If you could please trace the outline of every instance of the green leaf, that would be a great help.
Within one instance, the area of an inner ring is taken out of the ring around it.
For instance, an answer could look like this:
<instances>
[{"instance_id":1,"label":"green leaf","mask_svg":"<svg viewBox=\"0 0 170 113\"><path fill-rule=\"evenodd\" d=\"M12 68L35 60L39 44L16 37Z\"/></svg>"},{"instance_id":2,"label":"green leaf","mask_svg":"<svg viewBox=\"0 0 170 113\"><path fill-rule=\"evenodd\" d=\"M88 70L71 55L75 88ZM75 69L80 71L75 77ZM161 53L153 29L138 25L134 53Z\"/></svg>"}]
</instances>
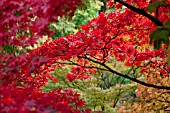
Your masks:
<instances>
[{"instance_id":1,"label":"green leaf","mask_svg":"<svg viewBox=\"0 0 170 113\"><path fill-rule=\"evenodd\" d=\"M160 48L162 43L161 42L160 40L155 40L154 43L154 47L155 49L159 49Z\"/></svg>"},{"instance_id":2,"label":"green leaf","mask_svg":"<svg viewBox=\"0 0 170 113\"><path fill-rule=\"evenodd\" d=\"M170 20L166 22L165 25L169 30L170 28Z\"/></svg>"},{"instance_id":3,"label":"green leaf","mask_svg":"<svg viewBox=\"0 0 170 113\"><path fill-rule=\"evenodd\" d=\"M156 8L163 2L158 1L156 2L154 2L150 4L148 8L149 12L152 12L150 13L154 12L155 8Z\"/></svg>"},{"instance_id":4,"label":"green leaf","mask_svg":"<svg viewBox=\"0 0 170 113\"><path fill-rule=\"evenodd\" d=\"M153 39L154 41L154 47L155 49L159 49L161 46L162 42L167 45L168 48L169 42L169 37L168 39L169 35L169 31L165 29L159 28L158 28L150 34L150 39L151 37L150 42L151 44Z\"/></svg>"},{"instance_id":5,"label":"green leaf","mask_svg":"<svg viewBox=\"0 0 170 113\"><path fill-rule=\"evenodd\" d=\"M153 39L154 41L157 37L157 35L159 31L158 29L154 30L150 35L151 40L150 38L150 44L151 44Z\"/></svg>"},{"instance_id":6,"label":"green leaf","mask_svg":"<svg viewBox=\"0 0 170 113\"><path fill-rule=\"evenodd\" d=\"M162 3L165 4L167 0L163 0Z\"/></svg>"},{"instance_id":7,"label":"green leaf","mask_svg":"<svg viewBox=\"0 0 170 113\"><path fill-rule=\"evenodd\" d=\"M169 37L168 39L169 35L169 31L167 30L161 30L161 32L159 32L159 38L163 41L164 45L165 43L168 47L169 43Z\"/></svg>"}]
</instances>

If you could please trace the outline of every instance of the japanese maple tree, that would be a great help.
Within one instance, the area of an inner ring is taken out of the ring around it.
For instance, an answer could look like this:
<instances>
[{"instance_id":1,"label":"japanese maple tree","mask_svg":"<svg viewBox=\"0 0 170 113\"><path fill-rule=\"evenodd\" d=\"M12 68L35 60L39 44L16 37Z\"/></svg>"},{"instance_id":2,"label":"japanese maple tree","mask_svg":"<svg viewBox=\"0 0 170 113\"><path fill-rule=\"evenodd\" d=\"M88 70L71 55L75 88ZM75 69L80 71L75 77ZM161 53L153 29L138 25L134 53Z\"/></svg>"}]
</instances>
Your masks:
<instances>
[{"instance_id":1,"label":"japanese maple tree","mask_svg":"<svg viewBox=\"0 0 170 113\"><path fill-rule=\"evenodd\" d=\"M70 90L61 91L61 89L46 93L42 92L41 88L47 83L49 79L58 82L55 77L50 75L55 69L69 65L74 65L65 77L71 82L77 79L84 80L88 79L99 70L112 73L130 80L137 83L145 86L169 91L170 87L169 84L164 84L156 83L150 80L150 75L155 76L160 76L164 78L169 77L170 71L169 61L164 60L169 58L170 13L170 1L166 0L116 0L107 2L107 6L117 8L117 10L107 14L101 12L98 17L93 19L86 24L81 26L81 30L75 34L70 34L64 37L61 37L55 40L48 39L43 45L24 54L15 54L16 50L7 52L6 48L25 48L36 43L37 39L45 35L51 36L54 32L49 27L50 23L57 22L57 17L66 14L72 16L76 7L83 3L79 0L61 0L56 2L55 0L46 0L42 1L36 0L1 0L0 9L0 28L0 45L1 49L0 64L0 78L1 82L0 89L0 101L1 111L8 112L37 112L41 111L48 112L49 110L53 110L63 112L91 112L88 110L81 110L80 108L85 105L85 102L79 99L79 94L74 93ZM116 69L112 61L113 59L124 64L128 68L127 73L123 73ZM25 94L23 95L18 95L17 92ZM139 69L140 73L135 72ZM22 105L23 109L19 109ZM63 107L68 109L60 109ZM51 101L48 101L50 97Z\"/></svg>"}]
</instances>

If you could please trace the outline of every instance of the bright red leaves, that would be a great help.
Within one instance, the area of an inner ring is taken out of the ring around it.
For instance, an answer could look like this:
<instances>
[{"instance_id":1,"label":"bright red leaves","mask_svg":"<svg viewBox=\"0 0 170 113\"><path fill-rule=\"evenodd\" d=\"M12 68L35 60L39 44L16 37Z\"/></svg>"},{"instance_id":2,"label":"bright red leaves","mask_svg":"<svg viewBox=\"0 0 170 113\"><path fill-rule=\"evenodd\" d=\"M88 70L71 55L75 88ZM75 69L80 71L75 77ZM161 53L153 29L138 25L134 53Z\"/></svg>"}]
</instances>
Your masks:
<instances>
[{"instance_id":1,"label":"bright red leaves","mask_svg":"<svg viewBox=\"0 0 170 113\"><path fill-rule=\"evenodd\" d=\"M89 75L85 74L86 70L80 67L74 67L72 68L70 73L66 75L66 78L71 82L76 79L88 79L89 77Z\"/></svg>"},{"instance_id":2,"label":"bright red leaves","mask_svg":"<svg viewBox=\"0 0 170 113\"><path fill-rule=\"evenodd\" d=\"M78 113L83 112L85 111L81 111L77 108L80 108L84 106L85 104L85 102L80 99L79 98L80 95L76 93L73 93L73 91L68 89L64 91L60 89L52 91L53 92L46 92L36 91L31 88L32 87L14 86L11 85L5 86L0 85L0 112L4 112L13 113L15 112L20 113L29 113L31 112L36 113L41 112L46 113L55 112L59 112L66 113L71 112Z\"/></svg>"}]
</instances>

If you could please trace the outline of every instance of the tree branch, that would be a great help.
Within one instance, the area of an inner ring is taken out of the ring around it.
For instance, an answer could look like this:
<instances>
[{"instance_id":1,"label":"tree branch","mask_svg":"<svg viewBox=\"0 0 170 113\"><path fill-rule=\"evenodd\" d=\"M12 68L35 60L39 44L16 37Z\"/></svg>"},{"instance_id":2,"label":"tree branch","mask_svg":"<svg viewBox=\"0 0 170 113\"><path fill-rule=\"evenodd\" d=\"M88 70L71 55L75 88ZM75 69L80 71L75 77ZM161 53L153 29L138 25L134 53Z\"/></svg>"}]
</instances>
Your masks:
<instances>
[{"instance_id":1,"label":"tree branch","mask_svg":"<svg viewBox=\"0 0 170 113\"><path fill-rule=\"evenodd\" d=\"M154 23L155 23L155 25L159 26L163 26L163 23L151 15L146 12L145 10L137 8L127 3L122 0L115 0L115 2L117 2L125 6L132 11L142 15L146 17Z\"/></svg>"},{"instance_id":2,"label":"tree branch","mask_svg":"<svg viewBox=\"0 0 170 113\"><path fill-rule=\"evenodd\" d=\"M118 75L122 77L126 78L133 81L134 82L138 83L145 86L154 88L161 89L170 90L170 87L163 86L159 86L152 84L147 83L139 80L135 78L133 78L125 74L120 73L112 69L105 64L98 61L96 61L87 57L88 56L83 57L85 56L78 56L78 58L84 58L97 64L99 64L107 69L108 69L108 71Z\"/></svg>"}]
</instances>

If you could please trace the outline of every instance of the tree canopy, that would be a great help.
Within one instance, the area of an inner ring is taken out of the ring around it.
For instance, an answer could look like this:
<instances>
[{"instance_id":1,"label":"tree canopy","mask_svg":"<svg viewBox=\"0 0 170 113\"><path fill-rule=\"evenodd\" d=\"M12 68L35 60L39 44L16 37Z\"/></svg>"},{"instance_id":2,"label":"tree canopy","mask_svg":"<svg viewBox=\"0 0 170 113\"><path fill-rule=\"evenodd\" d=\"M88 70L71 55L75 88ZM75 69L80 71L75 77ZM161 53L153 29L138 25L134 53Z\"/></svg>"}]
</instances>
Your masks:
<instances>
[{"instance_id":1,"label":"tree canopy","mask_svg":"<svg viewBox=\"0 0 170 113\"><path fill-rule=\"evenodd\" d=\"M81 113L102 112L138 112L142 111L149 112L166 112L170 111L170 91L169 77L170 73L170 18L170 1L166 0L76 0L0 0L0 81L0 111L6 113L23 112L27 113L34 112L36 113L41 112Z\"/></svg>"}]
</instances>

